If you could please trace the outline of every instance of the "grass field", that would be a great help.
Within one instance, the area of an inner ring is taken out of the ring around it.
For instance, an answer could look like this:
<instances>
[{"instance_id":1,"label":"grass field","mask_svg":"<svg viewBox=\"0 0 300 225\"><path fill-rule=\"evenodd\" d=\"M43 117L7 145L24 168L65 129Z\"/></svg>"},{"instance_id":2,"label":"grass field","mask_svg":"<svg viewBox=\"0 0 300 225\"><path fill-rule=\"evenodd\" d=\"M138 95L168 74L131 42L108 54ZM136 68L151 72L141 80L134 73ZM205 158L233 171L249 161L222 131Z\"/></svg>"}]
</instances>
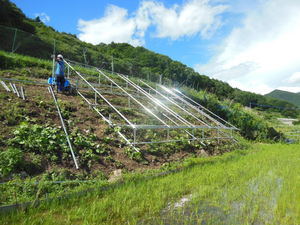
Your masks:
<instances>
[{"instance_id":1,"label":"grass field","mask_svg":"<svg viewBox=\"0 0 300 225\"><path fill-rule=\"evenodd\" d=\"M180 172L158 177L146 178L142 174L124 178L124 183L120 186L103 191L96 192L84 197L71 199L59 203L55 202L39 208L1 216L0 223L5 224L143 224L300 224L300 145L266 144L254 144L251 149L235 151L221 156L207 158L189 159L184 163L185 169Z\"/></svg>"}]
</instances>

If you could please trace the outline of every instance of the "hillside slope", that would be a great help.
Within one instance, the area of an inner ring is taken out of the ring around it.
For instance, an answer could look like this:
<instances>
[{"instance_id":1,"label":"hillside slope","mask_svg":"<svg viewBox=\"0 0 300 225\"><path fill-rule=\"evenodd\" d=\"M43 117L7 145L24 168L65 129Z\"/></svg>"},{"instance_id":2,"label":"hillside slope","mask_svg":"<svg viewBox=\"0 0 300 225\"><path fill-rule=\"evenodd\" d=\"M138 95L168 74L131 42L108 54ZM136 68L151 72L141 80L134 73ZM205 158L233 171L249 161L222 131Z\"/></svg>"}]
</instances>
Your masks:
<instances>
[{"instance_id":1,"label":"hillside slope","mask_svg":"<svg viewBox=\"0 0 300 225\"><path fill-rule=\"evenodd\" d=\"M265 95L266 96L289 102L299 107L300 107L300 93L294 93L286 91L278 90L277 89Z\"/></svg>"},{"instance_id":2,"label":"hillside slope","mask_svg":"<svg viewBox=\"0 0 300 225\"><path fill-rule=\"evenodd\" d=\"M219 99L231 99L247 107L250 102L260 104L265 104L277 106L284 108L294 108L293 104L287 102L266 97L256 94L239 90L231 87L225 82L219 81L200 74L180 62L172 60L170 57L152 52L143 47L134 47L128 44L122 43L115 43L94 45L80 41L75 35L57 32L51 27L45 25L37 19L33 20L25 17L21 10L8 0L4 0L0 2L0 8L6 10L0 10L0 26L0 31L2 35L0 37L0 50L10 51L45 59L49 59L54 50L61 53L67 58L73 60L90 64L108 70L112 70L112 60L114 71L158 82L162 75L162 82L168 84L181 85L183 84L197 90L203 90L217 95ZM295 116L295 112L284 112L289 113ZM8 69L3 65L0 69ZM18 30L13 29L17 26Z\"/></svg>"}]
</instances>

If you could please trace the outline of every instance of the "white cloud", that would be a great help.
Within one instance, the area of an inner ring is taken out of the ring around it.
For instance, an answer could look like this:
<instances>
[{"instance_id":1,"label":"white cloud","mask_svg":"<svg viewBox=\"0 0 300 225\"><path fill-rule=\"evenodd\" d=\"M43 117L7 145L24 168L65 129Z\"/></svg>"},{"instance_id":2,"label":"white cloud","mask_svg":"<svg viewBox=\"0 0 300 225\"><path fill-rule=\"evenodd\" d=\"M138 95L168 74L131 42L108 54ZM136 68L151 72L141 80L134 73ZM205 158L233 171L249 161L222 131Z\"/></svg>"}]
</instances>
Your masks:
<instances>
[{"instance_id":1,"label":"white cloud","mask_svg":"<svg viewBox=\"0 0 300 225\"><path fill-rule=\"evenodd\" d=\"M151 20L151 22L156 28L156 32L155 36L162 38L170 38L175 40L183 36L190 36L195 35L199 33L205 38L210 36L221 24L220 20L217 16L223 12L227 8L225 5L221 5L213 6L209 4L210 0L191 0L180 6L175 4L170 8L166 8L162 3L151 1L146 1L142 3L140 8L139 8L138 12L148 16Z\"/></svg>"},{"instance_id":2,"label":"white cloud","mask_svg":"<svg viewBox=\"0 0 300 225\"><path fill-rule=\"evenodd\" d=\"M289 87L283 86L279 86L277 89L290 92L296 93L300 93L300 86L297 87L293 86L291 87L290 85Z\"/></svg>"},{"instance_id":3,"label":"white cloud","mask_svg":"<svg viewBox=\"0 0 300 225\"><path fill-rule=\"evenodd\" d=\"M228 80L229 85L235 88L238 88L242 90L251 92L265 94L270 93L273 89L271 88L267 85L262 82L251 81L251 80L246 82L242 80L240 81L239 81L232 79L233 80Z\"/></svg>"},{"instance_id":4,"label":"white cloud","mask_svg":"<svg viewBox=\"0 0 300 225\"><path fill-rule=\"evenodd\" d=\"M45 23L50 22L50 15L49 17L46 13L42 12L43 13L35 13L35 17L39 17L42 22Z\"/></svg>"},{"instance_id":5,"label":"white cloud","mask_svg":"<svg viewBox=\"0 0 300 225\"><path fill-rule=\"evenodd\" d=\"M300 46L300 14L298 13L300 9L300 1L296 0L267 0L265 1L260 1L260 6L255 10L248 11L243 22L241 27L235 28L219 47L215 55L207 65L197 65L196 70L216 78L227 81L232 83L232 78L239 88L266 94L267 90L276 88L283 85L290 86L287 79L290 75L300 70L299 58Z\"/></svg>"},{"instance_id":6,"label":"white cloud","mask_svg":"<svg viewBox=\"0 0 300 225\"><path fill-rule=\"evenodd\" d=\"M294 73L288 78L288 82L292 84L297 83L299 84L299 89L300 87L300 72L296 72Z\"/></svg>"},{"instance_id":7,"label":"white cloud","mask_svg":"<svg viewBox=\"0 0 300 225\"><path fill-rule=\"evenodd\" d=\"M109 5L105 12L105 16L99 19L92 20L88 21L85 21L81 19L78 21L78 29L81 33L78 35L81 40L94 44L105 43L111 43L112 41L117 42L124 42L129 43L135 46L142 45L142 40L134 37L136 26L135 20L132 18L128 18L128 14L127 10L113 5Z\"/></svg>"},{"instance_id":8,"label":"white cloud","mask_svg":"<svg viewBox=\"0 0 300 225\"><path fill-rule=\"evenodd\" d=\"M166 8L162 3L155 1L143 1L135 13L130 16L127 10L113 5L107 6L104 17L88 21L81 19L78 22L79 38L84 41L96 44L101 42L105 43L116 42L126 42L136 46L137 45L144 45L144 36L150 26L154 26L156 31L154 36L158 38L170 38L173 40L186 36L190 36L199 34L204 38L210 37L221 24L220 19L217 17L226 9L226 5L218 4L213 6L209 4L211 0L188 0L180 6L176 4L169 8Z\"/></svg>"}]
</instances>

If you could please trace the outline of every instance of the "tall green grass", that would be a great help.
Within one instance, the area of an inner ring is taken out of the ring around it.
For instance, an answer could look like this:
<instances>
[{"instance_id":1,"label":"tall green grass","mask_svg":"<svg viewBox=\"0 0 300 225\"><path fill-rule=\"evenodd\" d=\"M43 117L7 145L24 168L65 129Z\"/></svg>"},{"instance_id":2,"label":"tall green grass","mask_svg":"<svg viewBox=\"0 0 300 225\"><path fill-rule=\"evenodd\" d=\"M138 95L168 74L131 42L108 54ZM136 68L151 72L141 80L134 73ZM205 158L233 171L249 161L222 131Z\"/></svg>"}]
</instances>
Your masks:
<instances>
[{"instance_id":1,"label":"tall green grass","mask_svg":"<svg viewBox=\"0 0 300 225\"><path fill-rule=\"evenodd\" d=\"M1 224L143 224L277 224L300 224L300 176L300 146L277 144L273 145L261 144L252 145L251 150L241 150L210 158L190 159L185 162L186 169L180 172L158 177L146 179L141 175L137 175L125 178L124 183L117 187L103 191L99 191L84 197L71 199L64 202L56 202L37 208L6 215L1 215ZM180 207L176 207L185 196L188 200Z\"/></svg>"}]
</instances>

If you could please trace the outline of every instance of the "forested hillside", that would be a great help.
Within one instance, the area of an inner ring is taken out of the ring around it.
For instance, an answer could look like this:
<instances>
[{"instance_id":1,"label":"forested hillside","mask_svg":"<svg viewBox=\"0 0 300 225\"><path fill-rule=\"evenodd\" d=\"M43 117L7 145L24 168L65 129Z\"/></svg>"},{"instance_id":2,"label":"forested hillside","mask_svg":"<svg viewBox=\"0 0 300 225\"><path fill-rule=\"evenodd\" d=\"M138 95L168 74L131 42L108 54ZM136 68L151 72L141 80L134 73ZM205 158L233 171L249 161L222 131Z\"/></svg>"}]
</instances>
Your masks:
<instances>
[{"instance_id":1,"label":"forested hillside","mask_svg":"<svg viewBox=\"0 0 300 225\"><path fill-rule=\"evenodd\" d=\"M64 33L60 33L42 23L38 17L34 20L27 18L17 6L8 0L2 0L0 3L0 26L1 33L0 40L0 49L37 57L45 59L48 59L53 51L62 53L66 58L85 63L106 69L112 70L112 60L114 65L114 71L126 74L147 78L153 81L158 81L161 75L163 83L174 83L178 85L184 84L197 90L203 90L215 94L221 99L231 99L245 106L249 105L250 102L258 104L265 104L277 106L284 108L293 108L294 105L285 101L278 100L230 87L227 83L217 80L211 79L207 76L199 74L189 67L164 55L158 54L148 50L143 47L134 47L125 43L115 43L94 45L80 41L75 35ZM283 112L288 116L295 116L296 112L289 111ZM10 69L8 68L2 67L2 69Z\"/></svg>"},{"instance_id":2,"label":"forested hillside","mask_svg":"<svg viewBox=\"0 0 300 225\"><path fill-rule=\"evenodd\" d=\"M275 90L267 94L266 95L266 96L285 101L289 102L299 107L300 107L300 93L293 93L286 91L279 90Z\"/></svg>"}]
</instances>

